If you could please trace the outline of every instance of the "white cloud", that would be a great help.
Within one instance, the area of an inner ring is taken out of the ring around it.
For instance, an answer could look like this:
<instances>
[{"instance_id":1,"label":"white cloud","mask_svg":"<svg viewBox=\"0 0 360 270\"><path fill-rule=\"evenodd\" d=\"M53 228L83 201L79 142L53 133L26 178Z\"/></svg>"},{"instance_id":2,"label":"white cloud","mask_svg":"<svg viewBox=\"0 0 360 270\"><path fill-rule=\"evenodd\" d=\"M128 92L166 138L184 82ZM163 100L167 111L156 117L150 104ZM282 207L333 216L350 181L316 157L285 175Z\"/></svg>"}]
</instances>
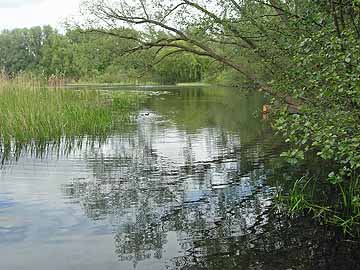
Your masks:
<instances>
[{"instance_id":1,"label":"white cloud","mask_svg":"<svg viewBox=\"0 0 360 270\"><path fill-rule=\"evenodd\" d=\"M43 25L51 25L55 27L61 27L61 22L68 17L78 13L80 0L0 0L0 29L8 29L28 27Z\"/></svg>"}]
</instances>

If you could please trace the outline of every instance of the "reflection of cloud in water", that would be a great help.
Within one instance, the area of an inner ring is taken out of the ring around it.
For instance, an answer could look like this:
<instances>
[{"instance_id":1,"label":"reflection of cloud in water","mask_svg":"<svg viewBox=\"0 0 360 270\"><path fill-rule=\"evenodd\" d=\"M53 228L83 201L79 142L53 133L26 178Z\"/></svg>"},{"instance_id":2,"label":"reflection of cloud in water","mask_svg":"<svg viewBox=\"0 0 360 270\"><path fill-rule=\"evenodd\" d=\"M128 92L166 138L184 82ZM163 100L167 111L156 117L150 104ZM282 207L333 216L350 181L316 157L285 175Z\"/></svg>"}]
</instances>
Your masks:
<instances>
[{"instance_id":1,"label":"reflection of cloud in water","mask_svg":"<svg viewBox=\"0 0 360 270\"><path fill-rule=\"evenodd\" d=\"M0 193L0 211L5 208L7 208L11 207L15 205L15 201L13 199L9 198L10 196L10 194L8 193L3 194L5 193Z\"/></svg>"}]
</instances>

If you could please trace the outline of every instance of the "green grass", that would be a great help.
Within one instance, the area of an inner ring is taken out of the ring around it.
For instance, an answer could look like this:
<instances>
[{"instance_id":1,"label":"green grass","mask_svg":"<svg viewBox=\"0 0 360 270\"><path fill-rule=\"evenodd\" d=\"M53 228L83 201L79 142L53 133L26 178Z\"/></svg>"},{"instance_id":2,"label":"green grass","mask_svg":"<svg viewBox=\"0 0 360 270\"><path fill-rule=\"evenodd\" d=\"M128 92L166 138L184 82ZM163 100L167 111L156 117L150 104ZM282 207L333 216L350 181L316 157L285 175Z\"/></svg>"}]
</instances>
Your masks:
<instances>
[{"instance_id":1,"label":"green grass","mask_svg":"<svg viewBox=\"0 0 360 270\"><path fill-rule=\"evenodd\" d=\"M116 124L121 124L130 121L131 113L137 109L143 97L136 94L114 92L88 91L84 90L80 91L59 89L50 89L31 82L24 82L4 80L0 80L0 135L3 146L13 143L24 144L36 142L46 142L58 140L65 137L67 138L89 136L103 136L110 132L115 128Z\"/></svg>"},{"instance_id":2,"label":"green grass","mask_svg":"<svg viewBox=\"0 0 360 270\"><path fill-rule=\"evenodd\" d=\"M333 186L329 189L324 189L324 185L319 182L320 181L310 177L303 177L295 181L292 186L288 191L284 190L284 195L281 191L277 196L277 202L281 205L285 206L291 216L295 216L310 213L320 222L324 224L334 225L336 228L340 228L343 232L346 235L358 238L360 237L360 204L359 187L360 179L359 175L355 175L346 181Z\"/></svg>"}]
</instances>

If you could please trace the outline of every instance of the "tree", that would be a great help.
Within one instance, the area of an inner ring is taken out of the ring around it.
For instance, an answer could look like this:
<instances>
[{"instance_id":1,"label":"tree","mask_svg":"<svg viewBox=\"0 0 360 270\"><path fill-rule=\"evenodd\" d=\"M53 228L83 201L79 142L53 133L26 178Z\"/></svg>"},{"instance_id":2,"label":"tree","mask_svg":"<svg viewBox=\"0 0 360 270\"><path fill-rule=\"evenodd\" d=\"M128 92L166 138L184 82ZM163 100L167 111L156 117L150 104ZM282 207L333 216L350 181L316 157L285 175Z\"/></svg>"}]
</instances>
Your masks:
<instances>
[{"instance_id":1,"label":"tree","mask_svg":"<svg viewBox=\"0 0 360 270\"><path fill-rule=\"evenodd\" d=\"M271 94L275 95L268 82L274 73L285 70L289 54L285 38L296 38L299 33L308 31L308 25L320 27L317 22L309 20L298 14L304 5L294 1L287 1L285 5L282 1L274 0L269 2L258 0L245 0L241 1L231 0L197 0L191 1L187 0L165 1L156 0L114 1L107 2L96 0L84 1L84 12L87 16L89 23L82 26L88 30L100 32L115 36L121 39L132 40L138 44L127 52L152 49L154 48L161 52L165 48L174 48L176 53L187 52L210 58L239 72L248 80L258 85ZM141 34L133 35L118 34L115 29L124 24L142 30ZM237 60L238 52L251 58L251 62L258 63L255 68L247 62ZM294 25L300 21L304 21L307 23ZM172 50L169 55L175 54ZM290 24L290 18L294 19Z\"/></svg>"},{"instance_id":2,"label":"tree","mask_svg":"<svg viewBox=\"0 0 360 270\"><path fill-rule=\"evenodd\" d=\"M92 24L86 29L109 34L122 39L134 40L138 45L128 51L133 51L156 48L160 51L164 48L175 48L177 53L184 52L189 52L201 56L209 57L233 68L250 80L258 83L262 82L255 74L249 73L245 65L232 60L231 55L213 45L218 43L224 47L237 48L242 48L249 51L254 51L258 48L254 41L257 37L248 37L239 30L234 19L239 11L236 4L214 1L175 1L167 2L154 0L150 1L139 0L130 2L119 2L118 5L112 5L102 1L85 1L88 13L92 19ZM141 26L148 30L137 36L120 34L114 31L124 22L134 26ZM212 8L205 4L208 2L214 6ZM163 35L157 34L159 30L163 31ZM174 54L172 50L169 54ZM188 29L196 29L191 31Z\"/></svg>"},{"instance_id":3,"label":"tree","mask_svg":"<svg viewBox=\"0 0 360 270\"><path fill-rule=\"evenodd\" d=\"M5 30L0 35L0 68L8 74L14 75L20 72L34 69L40 63L42 56L42 47L49 42L49 37L55 32L49 25L44 27L35 27L28 29L17 29L10 31Z\"/></svg>"},{"instance_id":4,"label":"tree","mask_svg":"<svg viewBox=\"0 0 360 270\"><path fill-rule=\"evenodd\" d=\"M40 61L38 69L40 69L43 74L47 76L56 75L61 75L65 76L69 78L79 77L79 72L74 64L74 54L73 47L66 36L61 35L55 32L53 32L49 37L48 42L42 46L41 50L42 52L42 57Z\"/></svg>"},{"instance_id":5,"label":"tree","mask_svg":"<svg viewBox=\"0 0 360 270\"><path fill-rule=\"evenodd\" d=\"M204 60L192 54L182 54L181 58L176 56L176 50L171 49L167 49L160 53L160 58L162 54L166 58L157 63L154 67L154 75L159 77L158 80L163 83L173 83L190 82L194 82L201 81L204 72L203 70L205 65ZM173 52L173 55L169 55Z\"/></svg>"}]
</instances>

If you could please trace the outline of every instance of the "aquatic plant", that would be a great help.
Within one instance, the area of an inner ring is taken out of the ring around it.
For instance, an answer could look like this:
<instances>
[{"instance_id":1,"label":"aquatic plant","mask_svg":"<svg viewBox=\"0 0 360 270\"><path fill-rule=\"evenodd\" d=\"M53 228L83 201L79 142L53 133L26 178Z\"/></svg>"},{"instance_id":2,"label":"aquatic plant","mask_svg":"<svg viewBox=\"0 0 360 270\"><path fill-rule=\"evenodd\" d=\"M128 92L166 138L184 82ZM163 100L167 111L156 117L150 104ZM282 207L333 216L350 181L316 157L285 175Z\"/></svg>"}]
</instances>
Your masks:
<instances>
[{"instance_id":1,"label":"aquatic plant","mask_svg":"<svg viewBox=\"0 0 360 270\"><path fill-rule=\"evenodd\" d=\"M138 108L143 96L134 93L110 92L91 90L72 90L48 88L40 81L20 79L9 80L1 77L0 82L0 137L3 148L12 144L26 144L55 141L65 137L104 136L113 130L116 126L129 122L133 111Z\"/></svg>"}]
</instances>

